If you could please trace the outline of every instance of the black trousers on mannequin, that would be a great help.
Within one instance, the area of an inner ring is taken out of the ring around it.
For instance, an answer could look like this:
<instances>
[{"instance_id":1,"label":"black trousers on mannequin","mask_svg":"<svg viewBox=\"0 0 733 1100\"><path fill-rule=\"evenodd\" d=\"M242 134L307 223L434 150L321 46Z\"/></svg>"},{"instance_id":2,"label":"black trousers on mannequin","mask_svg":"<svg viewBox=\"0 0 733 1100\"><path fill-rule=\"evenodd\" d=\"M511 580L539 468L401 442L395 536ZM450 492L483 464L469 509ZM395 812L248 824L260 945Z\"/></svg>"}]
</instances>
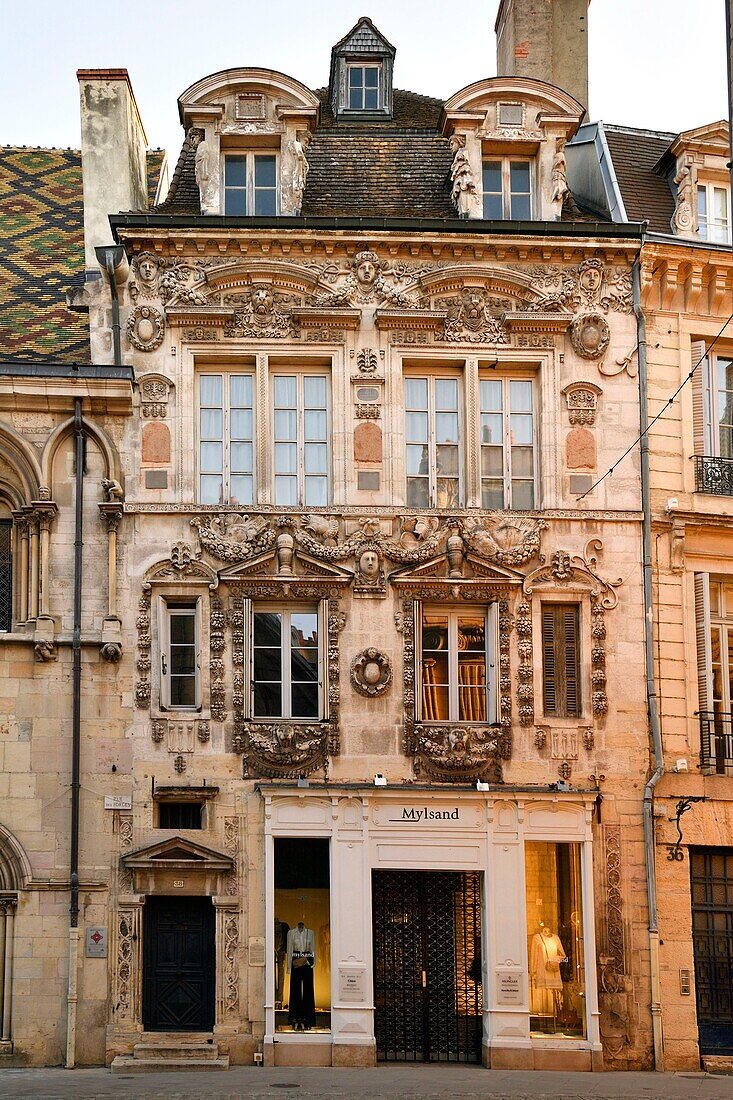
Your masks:
<instances>
[{"instance_id":1,"label":"black trousers on mannequin","mask_svg":"<svg viewBox=\"0 0 733 1100\"><path fill-rule=\"evenodd\" d=\"M309 964L299 967L292 967L290 977L290 990L288 1019L291 1025L302 1024L307 1028L315 1026L316 1019L315 1014L313 968Z\"/></svg>"}]
</instances>

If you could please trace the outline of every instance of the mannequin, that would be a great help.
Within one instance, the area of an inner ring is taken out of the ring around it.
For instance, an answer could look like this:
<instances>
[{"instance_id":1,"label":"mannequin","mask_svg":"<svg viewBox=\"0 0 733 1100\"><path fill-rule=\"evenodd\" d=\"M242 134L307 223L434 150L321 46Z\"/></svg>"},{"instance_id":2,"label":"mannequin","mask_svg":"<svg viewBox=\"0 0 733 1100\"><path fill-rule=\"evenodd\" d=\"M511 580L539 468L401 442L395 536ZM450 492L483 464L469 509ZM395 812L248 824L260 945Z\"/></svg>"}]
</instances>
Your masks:
<instances>
[{"instance_id":1,"label":"mannequin","mask_svg":"<svg viewBox=\"0 0 733 1100\"><path fill-rule=\"evenodd\" d=\"M559 965L567 957L559 937L547 926L542 924L538 933L533 936L530 947L529 967L531 992L531 1012L540 1015L557 1015L559 995L564 987Z\"/></svg>"},{"instance_id":2,"label":"mannequin","mask_svg":"<svg viewBox=\"0 0 733 1100\"><path fill-rule=\"evenodd\" d=\"M276 988L275 996L276 1006L281 1008L283 997L285 970L285 962L287 950L287 935L290 930L289 925L276 916L274 941L275 949L275 966Z\"/></svg>"},{"instance_id":3,"label":"mannequin","mask_svg":"<svg viewBox=\"0 0 733 1100\"><path fill-rule=\"evenodd\" d=\"M302 919L294 929L290 929L287 934L287 970L290 976L289 1021L294 1030L308 1030L315 1025L315 1010L313 972L316 960L315 947L315 936L313 930L306 927Z\"/></svg>"}]
</instances>

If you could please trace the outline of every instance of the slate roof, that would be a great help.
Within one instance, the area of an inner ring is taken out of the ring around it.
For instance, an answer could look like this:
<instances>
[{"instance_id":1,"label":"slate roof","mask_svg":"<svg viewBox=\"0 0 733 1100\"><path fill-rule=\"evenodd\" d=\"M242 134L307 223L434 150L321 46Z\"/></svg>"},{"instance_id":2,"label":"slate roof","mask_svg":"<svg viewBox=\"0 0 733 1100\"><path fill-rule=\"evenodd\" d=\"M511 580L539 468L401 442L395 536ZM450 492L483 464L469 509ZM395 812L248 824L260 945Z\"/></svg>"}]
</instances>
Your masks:
<instances>
[{"instance_id":1,"label":"slate roof","mask_svg":"<svg viewBox=\"0 0 733 1100\"><path fill-rule=\"evenodd\" d=\"M634 222L649 221L649 229L654 232L671 234L670 221L674 213L675 201L667 179L652 172L654 167L677 135L672 133L652 131L604 124L604 130L628 220Z\"/></svg>"},{"instance_id":2,"label":"slate roof","mask_svg":"<svg viewBox=\"0 0 733 1100\"><path fill-rule=\"evenodd\" d=\"M65 304L65 295L73 277L84 270L83 213L81 154L75 150L5 147L0 150L0 299L0 355L43 355L67 362L89 362L88 316L69 311Z\"/></svg>"},{"instance_id":3,"label":"slate roof","mask_svg":"<svg viewBox=\"0 0 733 1100\"><path fill-rule=\"evenodd\" d=\"M61 362L89 363L89 331L87 315L68 310L64 301L70 284L84 278L83 204L81 154L78 150L0 147L0 309L0 356L48 357ZM165 154L161 149L148 152L148 200L153 203Z\"/></svg>"}]
</instances>

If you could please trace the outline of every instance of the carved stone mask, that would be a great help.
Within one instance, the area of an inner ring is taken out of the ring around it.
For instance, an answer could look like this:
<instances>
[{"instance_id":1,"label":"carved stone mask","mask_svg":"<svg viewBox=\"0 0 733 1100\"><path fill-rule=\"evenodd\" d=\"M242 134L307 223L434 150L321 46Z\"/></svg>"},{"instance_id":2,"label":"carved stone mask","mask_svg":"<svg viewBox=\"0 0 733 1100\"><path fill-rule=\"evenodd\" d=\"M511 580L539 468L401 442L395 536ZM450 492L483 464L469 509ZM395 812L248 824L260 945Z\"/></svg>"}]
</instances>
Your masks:
<instances>
[{"instance_id":1,"label":"carved stone mask","mask_svg":"<svg viewBox=\"0 0 733 1100\"><path fill-rule=\"evenodd\" d=\"M602 272L599 267L594 265L583 267L580 273L579 280L581 286L588 294L594 294L599 290L602 280Z\"/></svg>"},{"instance_id":2,"label":"carved stone mask","mask_svg":"<svg viewBox=\"0 0 733 1100\"><path fill-rule=\"evenodd\" d=\"M379 557L375 550L365 550L362 554L359 560L359 569L364 577L371 580L377 578L379 571Z\"/></svg>"}]
</instances>

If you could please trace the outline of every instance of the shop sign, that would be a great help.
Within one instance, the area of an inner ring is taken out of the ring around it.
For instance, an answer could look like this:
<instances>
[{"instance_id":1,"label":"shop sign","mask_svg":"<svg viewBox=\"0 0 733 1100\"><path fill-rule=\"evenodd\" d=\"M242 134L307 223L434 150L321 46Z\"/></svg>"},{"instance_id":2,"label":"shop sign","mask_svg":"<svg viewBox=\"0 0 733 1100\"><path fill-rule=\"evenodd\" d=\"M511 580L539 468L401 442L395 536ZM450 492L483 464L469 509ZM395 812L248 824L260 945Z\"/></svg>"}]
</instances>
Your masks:
<instances>
[{"instance_id":1,"label":"shop sign","mask_svg":"<svg viewBox=\"0 0 733 1100\"><path fill-rule=\"evenodd\" d=\"M395 803L389 803L378 807L378 818L379 824L397 824L420 827L425 826L444 826L467 825L466 807L459 806L454 804L442 805L402 805Z\"/></svg>"},{"instance_id":2,"label":"shop sign","mask_svg":"<svg viewBox=\"0 0 733 1100\"><path fill-rule=\"evenodd\" d=\"M347 1003L361 1003L364 999L364 983L365 971L361 969L345 968L339 968L339 996L341 1001Z\"/></svg>"},{"instance_id":3,"label":"shop sign","mask_svg":"<svg viewBox=\"0 0 733 1100\"><path fill-rule=\"evenodd\" d=\"M498 1003L510 1005L518 1005L522 1003L522 985L520 972L512 971L497 971L497 978L498 987L497 998Z\"/></svg>"}]
</instances>

